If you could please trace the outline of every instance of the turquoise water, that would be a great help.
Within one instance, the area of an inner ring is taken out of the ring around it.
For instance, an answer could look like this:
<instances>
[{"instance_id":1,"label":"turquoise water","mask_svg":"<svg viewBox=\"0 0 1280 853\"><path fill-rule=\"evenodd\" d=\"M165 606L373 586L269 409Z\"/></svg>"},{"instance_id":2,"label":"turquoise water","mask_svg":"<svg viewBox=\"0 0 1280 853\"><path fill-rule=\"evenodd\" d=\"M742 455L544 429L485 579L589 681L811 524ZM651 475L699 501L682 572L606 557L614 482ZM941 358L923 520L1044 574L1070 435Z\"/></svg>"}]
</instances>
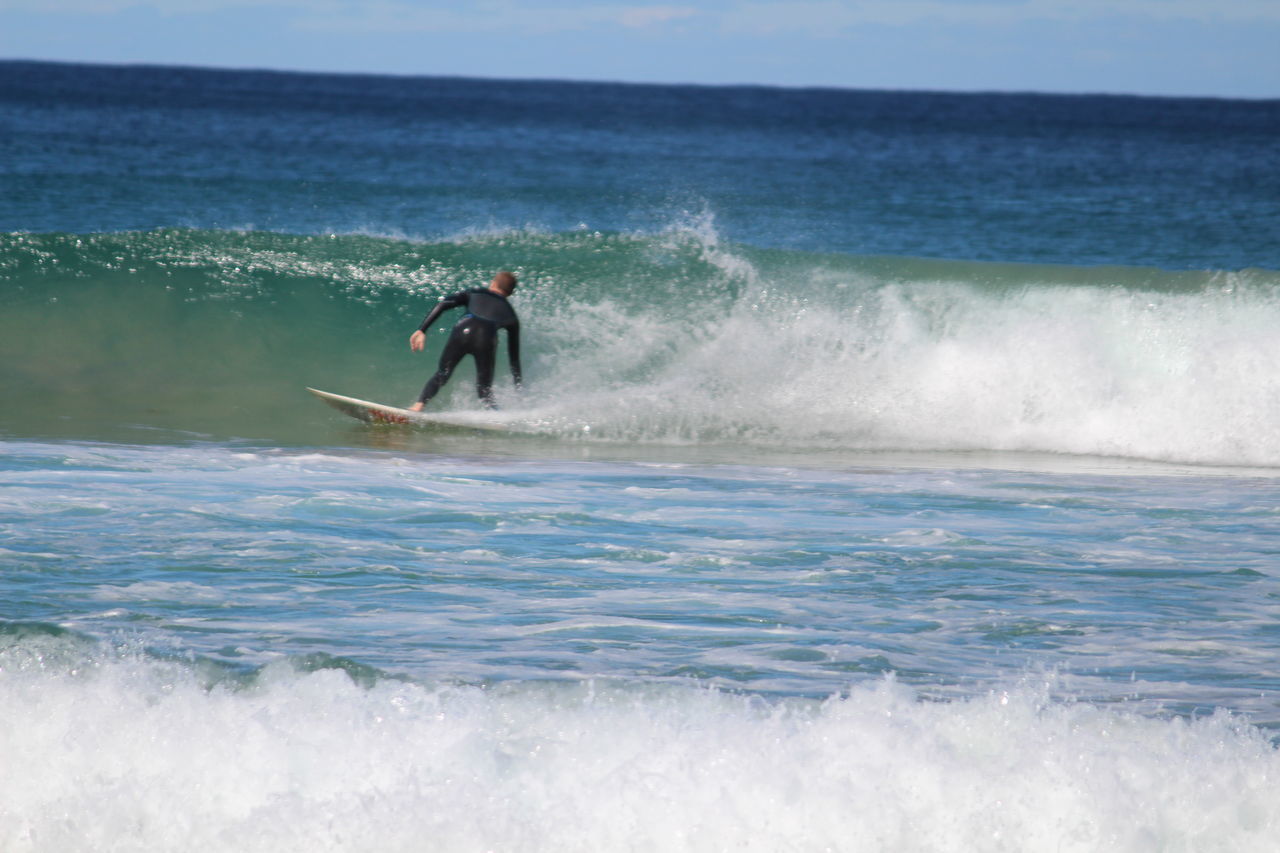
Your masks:
<instances>
[{"instance_id":1,"label":"turquoise water","mask_svg":"<svg viewBox=\"0 0 1280 853\"><path fill-rule=\"evenodd\" d=\"M8 543L10 556L29 561L23 601L26 618L96 634L111 625L156 652L196 656L231 679L282 656L356 662L376 674L473 683L565 677L691 682L770 693L826 697L865 677L890 673L932 695L986 691L1035 672L1059 674L1078 698L1168 700L1189 714L1223 705L1248 708L1274 723L1271 610L1278 590L1269 578L1276 485L1270 478L1179 473L1055 473L899 466L872 456L863 466L828 468L477 458L391 453L14 444L5 465L6 512L25 519ZM70 476L77 485L74 496L57 487ZM93 550L77 548L92 530Z\"/></svg>"},{"instance_id":2,"label":"turquoise water","mask_svg":"<svg viewBox=\"0 0 1280 853\"><path fill-rule=\"evenodd\" d=\"M1268 231L1277 209L1275 103L610 86L0 65L0 421L0 850L440 850L1273 851L1280 836L1278 567L1280 548L1280 261ZM432 407L502 422L505 433L368 427L322 406L304 385L402 404L414 397L444 342L434 331L424 358L405 339L438 296L479 283L500 266L519 273L527 388L517 395L500 364L498 414L480 413L466 366Z\"/></svg>"}]
</instances>

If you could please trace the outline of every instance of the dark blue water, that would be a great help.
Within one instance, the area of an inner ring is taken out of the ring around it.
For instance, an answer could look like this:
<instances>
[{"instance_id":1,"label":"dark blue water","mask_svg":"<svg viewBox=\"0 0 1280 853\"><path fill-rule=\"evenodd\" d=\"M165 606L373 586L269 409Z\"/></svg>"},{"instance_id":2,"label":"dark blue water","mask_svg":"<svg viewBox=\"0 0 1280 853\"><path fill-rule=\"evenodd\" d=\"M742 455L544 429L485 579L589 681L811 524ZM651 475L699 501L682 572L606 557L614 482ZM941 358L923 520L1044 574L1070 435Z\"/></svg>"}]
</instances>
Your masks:
<instances>
[{"instance_id":1,"label":"dark blue water","mask_svg":"<svg viewBox=\"0 0 1280 853\"><path fill-rule=\"evenodd\" d=\"M90 232L175 226L447 236L479 227L652 231L691 213L712 215L723 237L755 245L860 254L1072 264L1116 264L1201 269L1280 268L1275 228L1280 218L1280 101L842 91L463 80L60 65L0 62L0 194L0 229Z\"/></svg>"}]
</instances>

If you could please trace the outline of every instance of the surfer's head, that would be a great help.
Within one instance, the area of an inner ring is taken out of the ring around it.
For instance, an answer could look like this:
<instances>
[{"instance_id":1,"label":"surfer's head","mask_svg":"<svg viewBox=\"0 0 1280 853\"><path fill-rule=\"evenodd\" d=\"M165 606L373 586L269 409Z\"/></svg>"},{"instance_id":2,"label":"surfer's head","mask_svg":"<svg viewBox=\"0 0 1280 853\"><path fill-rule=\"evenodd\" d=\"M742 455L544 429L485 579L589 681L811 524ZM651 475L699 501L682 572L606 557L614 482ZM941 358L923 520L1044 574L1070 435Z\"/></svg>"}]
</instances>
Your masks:
<instances>
[{"instance_id":1,"label":"surfer's head","mask_svg":"<svg viewBox=\"0 0 1280 853\"><path fill-rule=\"evenodd\" d=\"M500 292L505 296L510 296L516 288L518 281L515 275L508 271L503 270L497 273L492 280L490 285L490 289Z\"/></svg>"}]
</instances>

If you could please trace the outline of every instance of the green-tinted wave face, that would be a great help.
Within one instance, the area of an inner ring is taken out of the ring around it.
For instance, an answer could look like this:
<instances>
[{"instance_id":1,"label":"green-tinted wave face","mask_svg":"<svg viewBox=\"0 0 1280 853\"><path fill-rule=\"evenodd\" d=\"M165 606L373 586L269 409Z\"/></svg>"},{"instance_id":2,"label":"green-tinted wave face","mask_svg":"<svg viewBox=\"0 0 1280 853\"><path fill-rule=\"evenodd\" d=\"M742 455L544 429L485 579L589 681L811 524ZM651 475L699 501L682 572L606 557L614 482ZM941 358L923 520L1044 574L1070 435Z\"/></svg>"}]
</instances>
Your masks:
<instances>
[{"instance_id":1,"label":"green-tinted wave face","mask_svg":"<svg viewBox=\"0 0 1280 853\"><path fill-rule=\"evenodd\" d=\"M378 358L377 337L394 324L394 313L406 306L392 287L360 288L363 273L375 275L381 261L373 250L360 259L342 258L322 240L187 232L158 232L149 234L20 236L6 239L6 290L2 349L5 366L3 429L16 433L93 434L103 428L139 427L207 434L270 437L290 428L291 390L312 374L347 378L372 372Z\"/></svg>"},{"instance_id":2,"label":"green-tinted wave face","mask_svg":"<svg viewBox=\"0 0 1280 853\"><path fill-rule=\"evenodd\" d=\"M716 271L696 246L582 232L567 235L503 234L432 244L359 236L289 236L265 233L164 230L155 232L88 235L7 235L0 238L3 313L0 342L4 381L0 389L0 429L13 434L114 435L121 430L186 431L197 436L300 440L323 439L328 413L315 408L302 387L316 385L398 403L411 401L432 370L451 317L436 327L426 358L410 355L406 339L440 295L485 284L496 269L511 267L526 281L514 301L526 316L525 361L536 364L552 356L537 329L539 316L567 323L566 304L588 313L605 305L683 315L701 303L727 298L727 290L705 291ZM621 332L583 316L575 325L613 336ZM464 368L451 390L470 383ZM455 398L460 405L475 405L464 392Z\"/></svg>"},{"instance_id":3,"label":"green-tinted wave face","mask_svg":"<svg viewBox=\"0 0 1280 853\"><path fill-rule=\"evenodd\" d=\"M484 284L496 269L512 268L523 282L512 301L522 318L526 394L516 397L501 357L497 391L506 417L555 444L931 450L1015 450L1120 455L1229 464L1280 464L1279 282L1274 272L1173 273L1144 268L1083 268L961 263L764 250L723 243L704 223L651 234L500 232L431 243L376 237L168 230L98 235L22 234L0 236L0 430L12 435L154 440L239 438L272 443L331 443L371 434L309 398L305 385L395 404L409 403L431 373L455 315L447 315L432 331L426 356L410 353L407 338L440 295ZM470 364L465 363L433 408L477 407Z\"/></svg>"}]
</instances>

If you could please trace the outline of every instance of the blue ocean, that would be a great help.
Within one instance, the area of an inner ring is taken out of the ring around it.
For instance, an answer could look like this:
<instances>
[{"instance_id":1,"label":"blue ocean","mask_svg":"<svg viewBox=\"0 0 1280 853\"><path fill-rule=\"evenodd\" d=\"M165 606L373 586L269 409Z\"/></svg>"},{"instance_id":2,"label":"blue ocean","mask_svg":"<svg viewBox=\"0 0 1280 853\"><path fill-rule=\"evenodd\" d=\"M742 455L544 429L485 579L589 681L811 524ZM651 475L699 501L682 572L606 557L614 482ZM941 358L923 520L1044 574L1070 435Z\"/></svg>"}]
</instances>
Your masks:
<instances>
[{"instance_id":1,"label":"blue ocean","mask_svg":"<svg viewBox=\"0 0 1280 853\"><path fill-rule=\"evenodd\" d=\"M0 62L0 851L33 851L1115 851L1280 851L1280 101L673 86L305 74ZM430 331L426 354L411 353L407 338L441 296L484 284L500 268L517 274L525 384L517 393L500 347L496 412L481 407L469 359L429 407L465 424L424 429L363 424L323 405L306 387L405 406L432 373L456 312Z\"/></svg>"}]
</instances>

